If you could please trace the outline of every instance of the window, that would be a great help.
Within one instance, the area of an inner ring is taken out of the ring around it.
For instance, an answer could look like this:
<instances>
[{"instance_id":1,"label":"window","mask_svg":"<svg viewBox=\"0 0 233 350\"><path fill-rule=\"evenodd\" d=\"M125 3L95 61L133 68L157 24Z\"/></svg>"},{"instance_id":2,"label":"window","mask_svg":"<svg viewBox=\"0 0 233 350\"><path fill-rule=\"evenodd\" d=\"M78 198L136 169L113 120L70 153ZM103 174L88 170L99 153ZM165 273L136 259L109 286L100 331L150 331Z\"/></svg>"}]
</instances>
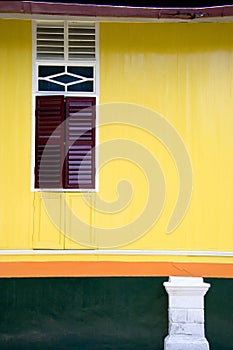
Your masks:
<instances>
[{"instance_id":1,"label":"window","mask_svg":"<svg viewBox=\"0 0 233 350\"><path fill-rule=\"evenodd\" d=\"M66 21L50 22L38 21L35 26L35 79L34 83L35 115L35 150L34 185L35 189L80 190L95 189L95 152L96 136L95 129L96 117L95 108L97 95L96 82L97 68L96 61L96 25L92 23L82 23Z\"/></svg>"}]
</instances>

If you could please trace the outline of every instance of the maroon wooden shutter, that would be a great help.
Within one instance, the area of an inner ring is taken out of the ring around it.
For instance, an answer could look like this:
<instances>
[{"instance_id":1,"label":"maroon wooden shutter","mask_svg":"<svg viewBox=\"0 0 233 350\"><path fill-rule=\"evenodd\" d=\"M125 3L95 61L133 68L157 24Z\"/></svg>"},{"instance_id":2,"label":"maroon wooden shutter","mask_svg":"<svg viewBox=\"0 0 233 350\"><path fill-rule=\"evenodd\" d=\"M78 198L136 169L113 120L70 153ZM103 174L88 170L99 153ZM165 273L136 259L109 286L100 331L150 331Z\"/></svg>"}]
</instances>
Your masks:
<instances>
[{"instance_id":1,"label":"maroon wooden shutter","mask_svg":"<svg viewBox=\"0 0 233 350\"><path fill-rule=\"evenodd\" d=\"M35 157L35 188L63 188L63 177L64 147L64 125L62 124L64 120L64 96L36 96L36 134Z\"/></svg>"},{"instance_id":2,"label":"maroon wooden shutter","mask_svg":"<svg viewBox=\"0 0 233 350\"><path fill-rule=\"evenodd\" d=\"M66 162L65 173L65 187L68 188L93 189L95 186L95 112L95 105L96 101L95 98L81 97L67 97L66 100Z\"/></svg>"}]
</instances>

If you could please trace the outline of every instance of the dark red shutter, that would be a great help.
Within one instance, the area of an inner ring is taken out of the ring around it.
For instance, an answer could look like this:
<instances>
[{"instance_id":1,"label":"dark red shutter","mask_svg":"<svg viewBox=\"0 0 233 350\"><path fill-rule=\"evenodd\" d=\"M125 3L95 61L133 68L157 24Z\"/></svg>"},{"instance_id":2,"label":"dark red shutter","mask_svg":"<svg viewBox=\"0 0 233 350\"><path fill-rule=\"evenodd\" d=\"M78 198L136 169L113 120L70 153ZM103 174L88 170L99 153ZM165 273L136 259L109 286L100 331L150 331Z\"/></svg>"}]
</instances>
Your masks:
<instances>
[{"instance_id":1,"label":"dark red shutter","mask_svg":"<svg viewBox=\"0 0 233 350\"><path fill-rule=\"evenodd\" d=\"M36 96L36 134L35 157L35 188L63 188L63 177L62 173L64 158L64 125L62 124L64 120L64 96Z\"/></svg>"},{"instance_id":2,"label":"dark red shutter","mask_svg":"<svg viewBox=\"0 0 233 350\"><path fill-rule=\"evenodd\" d=\"M66 97L66 156L65 179L65 187L68 188L93 189L95 186L95 112L95 106L96 102L95 98L81 97Z\"/></svg>"}]
</instances>

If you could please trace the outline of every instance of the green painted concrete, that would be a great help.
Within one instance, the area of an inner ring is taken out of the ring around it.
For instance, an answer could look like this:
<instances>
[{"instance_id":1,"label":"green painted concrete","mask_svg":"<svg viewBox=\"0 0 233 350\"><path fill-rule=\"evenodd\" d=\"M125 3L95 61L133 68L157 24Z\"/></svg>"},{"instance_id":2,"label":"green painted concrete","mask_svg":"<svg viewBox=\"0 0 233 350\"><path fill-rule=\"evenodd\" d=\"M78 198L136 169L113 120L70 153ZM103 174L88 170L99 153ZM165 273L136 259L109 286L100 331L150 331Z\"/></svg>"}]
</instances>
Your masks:
<instances>
[{"instance_id":1,"label":"green painted concrete","mask_svg":"<svg viewBox=\"0 0 233 350\"><path fill-rule=\"evenodd\" d=\"M60 278L0 279L0 350L7 350L155 350L163 350L163 339L167 333L167 296L162 284L167 278ZM233 279L205 279L213 285L206 297L206 333L211 346L211 350L233 350L232 340L233 320L232 314L233 306L232 292L233 288Z\"/></svg>"},{"instance_id":2,"label":"green painted concrete","mask_svg":"<svg viewBox=\"0 0 233 350\"><path fill-rule=\"evenodd\" d=\"M66 350L132 350L162 350L163 338L167 332L167 316L166 312L167 306L167 297L162 285L166 278L53 278L42 278L40 279L0 279L0 349L14 350L18 349L31 350L43 349Z\"/></svg>"},{"instance_id":3,"label":"green painted concrete","mask_svg":"<svg viewBox=\"0 0 233 350\"><path fill-rule=\"evenodd\" d=\"M206 336L210 343L210 350L233 350L233 285L233 279L219 279L221 278L209 279L209 278L204 280L212 285L208 292L205 298L205 306Z\"/></svg>"}]
</instances>

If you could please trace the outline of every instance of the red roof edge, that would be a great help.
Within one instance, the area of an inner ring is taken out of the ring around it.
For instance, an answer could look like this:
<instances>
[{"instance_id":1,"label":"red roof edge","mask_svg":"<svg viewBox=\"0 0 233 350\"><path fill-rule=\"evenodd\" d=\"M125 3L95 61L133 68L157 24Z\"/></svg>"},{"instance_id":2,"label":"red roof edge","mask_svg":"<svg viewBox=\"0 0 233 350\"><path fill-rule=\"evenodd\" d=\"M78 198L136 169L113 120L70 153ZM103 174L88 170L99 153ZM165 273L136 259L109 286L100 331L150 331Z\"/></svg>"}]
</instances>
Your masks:
<instances>
[{"instance_id":1,"label":"red roof edge","mask_svg":"<svg viewBox=\"0 0 233 350\"><path fill-rule=\"evenodd\" d=\"M0 1L0 13L31 14L77 16L105 17L138 18L165 19L182 19L191 20L201 18L228 17L233 16L233 5L227 5L211 7L195 8L162 8L140 7L115 6L97 5L88 5L69 3L48 3L29 1Z\"/></svg>"}]
</instances>

